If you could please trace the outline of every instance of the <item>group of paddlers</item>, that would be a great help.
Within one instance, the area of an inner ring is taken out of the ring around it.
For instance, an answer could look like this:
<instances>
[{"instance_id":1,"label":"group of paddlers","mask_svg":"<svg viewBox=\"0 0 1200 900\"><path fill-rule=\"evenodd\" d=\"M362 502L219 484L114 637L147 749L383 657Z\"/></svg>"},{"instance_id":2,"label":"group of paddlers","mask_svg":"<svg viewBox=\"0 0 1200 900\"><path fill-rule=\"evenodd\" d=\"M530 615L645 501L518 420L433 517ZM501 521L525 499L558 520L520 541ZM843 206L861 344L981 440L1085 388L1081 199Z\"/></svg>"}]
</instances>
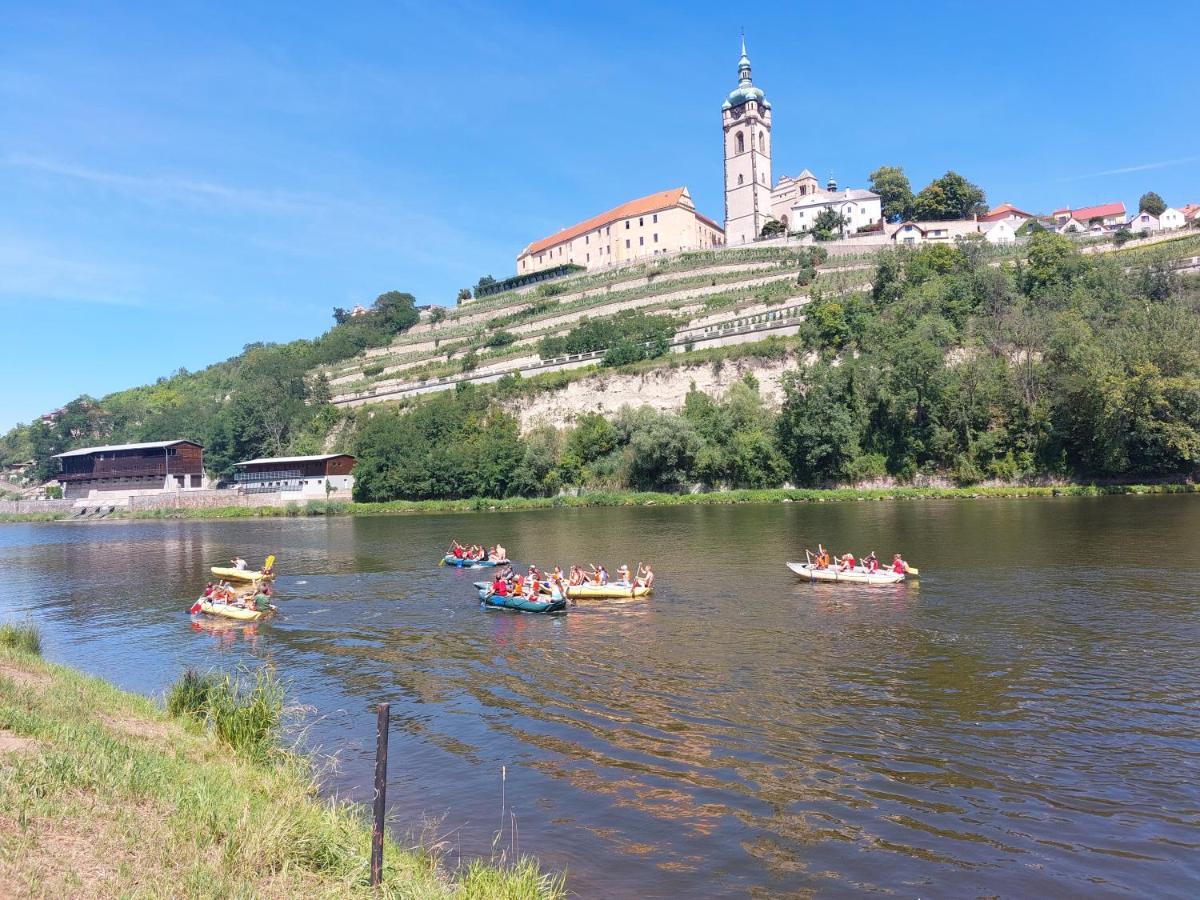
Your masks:
<instances>
[{"instance_id":1,"label":"group of paddlers","mask_svg":"<svg viewBox=\"0 0 1200 900\"><path fill-rule=\"evenodd\" d=\"M631 574L628 565L621 565L616 572L617 578L611 581L606 567L592 563L590 570L573 564L565 575L558 565L546 572L531 564L526 575L515 574L511 565L505 565L497 570L489 589L489 596L508 597L522 597L529 600L544 599L544 595L553 601L566 598L570 587L592 584L599 585L619 585L652 588L655 576L651 566L645 563L639 563L636 573Z\"/></svg>"},{"instance_id":2,"label":"group of paddlers","mask_svg":"<svg viewBox=\"0 0 1200 900\"><path fill-rule=\"evenodd\" d=\"M215 583L210 582L206 586L202 596L197 600L190 611L194 613L199 612L204 602L227 605L252 610L265 611L270 609L272 594L270 585L265 582L255 582L253 586L239 590L227 581L222 580Z\"/></svg>"},{"instance_id":3,"label":"group of paddlers","mask_svg":"<svg viewBox=\"0 0 1200 900\"><path fill-rule=\"evenodd\" d=\"M477 562L484 561L498 563L507 561L507 549L498 543L491 547L485 548L480 545L462 545L457 540L453 540L452 545L447 555L452 556L456 559Z\"/></svg>"},{"instance_id":4,"label":"group of paddlers","mask_svg":"<svg viewBox=\"0 0 1200 900\"><path fill-rule=\"evenodd\" d=\"M858 560L851 551L839 556L833 556L819 543L816 553L806 549L809 564L817 570L832 569L841 572L850 572L860 568L868 574L873 574L882 570L904 575L909 568L899 552L894 554L891 564L885 568L873 551Z\"/></svg>"}]
</instances>

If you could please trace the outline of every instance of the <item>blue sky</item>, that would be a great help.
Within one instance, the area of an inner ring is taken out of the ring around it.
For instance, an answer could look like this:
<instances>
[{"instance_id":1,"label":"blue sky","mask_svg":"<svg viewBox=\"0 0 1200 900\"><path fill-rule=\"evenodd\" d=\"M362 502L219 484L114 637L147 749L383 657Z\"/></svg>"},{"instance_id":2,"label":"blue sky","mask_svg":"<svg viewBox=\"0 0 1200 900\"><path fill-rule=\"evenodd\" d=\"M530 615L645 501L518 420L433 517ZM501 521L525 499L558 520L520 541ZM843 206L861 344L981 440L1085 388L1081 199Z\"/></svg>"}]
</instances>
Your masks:
<instances>
[{"instance_id":1,"label":"blue sky","mask_svg":"<svg viewBox=\"0 0 1200 900\"><path fill-rule=\"evenodd\" d=\"M1011 201L1035 212L1120 198L1132 207L1143 190L1155 189L1172 205L1200 201L1200 68L1195 64L1200 8L1195 2L1054 4L957 2L806 4L548 4L405 3L67 3L5 4L0 39L0 314L8 325L0 365L0 427L27 420L84 392L96 395L229 357L249 341L313 336L329 326L331 307L366 302L389 288L411 291L421 302L452 303L456 290L487 273L503 278L523 244L632 197L686 183L703 213L722 217L720 102L735 83L739 28L745 27L756 82L774 103L775 177L807 168L855 187L879 164L903 165L917 188L951 167L984 187L991 202Z\"/></svg>"}]
</instances>

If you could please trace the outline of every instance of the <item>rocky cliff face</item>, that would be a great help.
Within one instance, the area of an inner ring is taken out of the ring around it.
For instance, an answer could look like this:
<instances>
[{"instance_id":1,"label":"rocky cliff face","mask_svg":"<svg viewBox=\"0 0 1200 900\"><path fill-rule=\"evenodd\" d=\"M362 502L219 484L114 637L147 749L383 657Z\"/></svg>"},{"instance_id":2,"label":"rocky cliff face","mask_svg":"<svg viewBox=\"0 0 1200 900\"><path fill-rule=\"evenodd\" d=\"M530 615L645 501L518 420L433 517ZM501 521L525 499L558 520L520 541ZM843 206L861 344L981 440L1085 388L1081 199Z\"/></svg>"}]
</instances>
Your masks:
<instances>
[{"instance_id":1,"label":"rocky cliff face","mask_svg":"<svg viewBox=\"0 0 1200 900\"><path fill-rule=\"evenodd\" d=\"M562 427L572 423L580 413L593 412L609 416L625 405L635 406L648 405L660 411L676 411L682 408L687 394L693 387L717 398L723 397L731 385L750 373L758 380L760 393L768 404L777 407L782 401L782 376L799 365L795 358L789 357L782 360L740 359L704 364L662 368L642 373L599 373L592 377L571 383L563 389L543 394L522 403L516 410L523 432L542 425Z\"/></svg>"}]
</instances>

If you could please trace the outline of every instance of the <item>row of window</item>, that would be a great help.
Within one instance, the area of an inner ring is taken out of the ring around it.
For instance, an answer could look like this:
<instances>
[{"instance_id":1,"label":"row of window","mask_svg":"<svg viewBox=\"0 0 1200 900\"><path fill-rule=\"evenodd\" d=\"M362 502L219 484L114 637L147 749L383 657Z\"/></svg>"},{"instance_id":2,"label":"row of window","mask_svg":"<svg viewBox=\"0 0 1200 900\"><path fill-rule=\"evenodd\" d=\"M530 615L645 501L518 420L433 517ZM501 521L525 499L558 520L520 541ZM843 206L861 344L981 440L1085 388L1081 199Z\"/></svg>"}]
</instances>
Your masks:
<instances>
[{"instance_id":1,"label":"row of window","mask_svg":"<svg viewBox=\"0 0 1200 900\"><path fill-rule=\"evenodd\" d=\"M765 173L760 173L760 183L767 185L766 177ZM744 182L744 176L741 174L738 175L737 184L741 186Z\"/></svg>"},{"instance_id":2,"label":"row of window","mask_svg":"<svg viewBox=\"0 0 1200 900\"><path fill-rule=\"evenodd\" d=\"M606 251L611 255L611 249L601 245L598 250L598 255L604 255ZM561 258L566 244L557 247L557 256ZM658 213L650 216L652 224L658 224ZM607 226L604 230L605 236L611 236L611 226ZM639 217L639 227L645 227L645 217ZM545 254L539 254L537 260L539 264L543 263ZM627 231L631 228L631 220L625 220L625 227ZM590 244L590 234L585 234L585 246ZM555 248L551 248L548 253L552 258L555 254ZM644 246L644 238L639 238L639 244ZM658 242L658 235L654 234L653 238L654 242ZM626 245L627 249L631 243L627 239ZM590 263L590 252L586 257ZM601 230L597 230L598 237Z\"/></svg>"}]
</instances>

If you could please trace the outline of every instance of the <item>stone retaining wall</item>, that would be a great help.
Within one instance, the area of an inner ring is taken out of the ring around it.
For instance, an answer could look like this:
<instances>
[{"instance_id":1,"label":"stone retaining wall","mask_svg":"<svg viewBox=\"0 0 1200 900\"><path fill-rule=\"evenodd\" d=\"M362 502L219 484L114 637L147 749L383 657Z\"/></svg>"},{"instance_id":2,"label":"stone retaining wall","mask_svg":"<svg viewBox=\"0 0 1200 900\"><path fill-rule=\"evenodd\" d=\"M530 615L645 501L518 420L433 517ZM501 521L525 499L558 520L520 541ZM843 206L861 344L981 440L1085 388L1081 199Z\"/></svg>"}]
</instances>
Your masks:
<instances>
[{"instance_id":1,"label":"stone retaining wall","mask_svg":"<svg viewBox=\"0 0 1200 900\"><path fill-rule=\"evenodd\" d=\"M244 494L231 490L204 490L154 496L130 497L129 508L135 510L236 507L280 507L292 503L303 506L308 500L325 498L304 497L298 492L276 492ZM329 495L330 500L347 501L351 499L347 492L335 492Z\"/></svg>"},{"instance_id":2,"label":"stone retaining wall","mask_svg":"<svg viewBox=\"0 0 1200 900\"><path fill-rule=\"evenodd\" d=\"M70 500L62 499L60 500L34 500L0 501L0 514L71 513L74 503Z\"/></svg>"}]
</instances>

